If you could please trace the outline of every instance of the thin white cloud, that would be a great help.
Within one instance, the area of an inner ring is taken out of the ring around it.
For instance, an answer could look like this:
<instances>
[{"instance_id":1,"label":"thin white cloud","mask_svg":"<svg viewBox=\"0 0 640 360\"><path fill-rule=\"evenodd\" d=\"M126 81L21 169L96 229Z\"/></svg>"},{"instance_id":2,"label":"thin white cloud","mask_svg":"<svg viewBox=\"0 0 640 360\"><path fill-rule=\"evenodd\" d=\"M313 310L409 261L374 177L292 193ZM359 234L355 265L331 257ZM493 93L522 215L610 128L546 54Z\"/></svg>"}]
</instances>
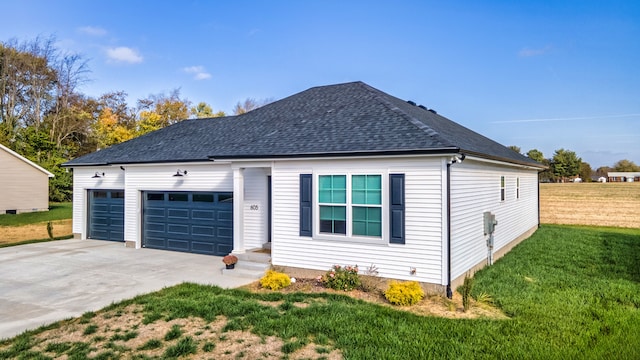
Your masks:
<instances>
[{"instance_id":1,"label":"thin white cloud","mask_svg":"<svg viewBox=\"0 0 640 360\"><path fill-rule=\"evenodd\" d=\"M207 72L203 66L190 66L182 69L185 72L190 74L194 74L194 79L197 80L205 80L211 78L211 74Z\"/></svg>"},{"instance_id":2,"label":"thin white cloud","mask_svg":"<svg viewBox=\"0 0 640 360\"><path fill-rule=\"evenodd\" d=\"M140 63L143 61L143 57L135 50L127 47L116 47L114 48L109 48L106 50L109 60L115 62L124 62L133 64L136 63Z\"/></svg>"},{"instance_id":3,"label":"thin white cloud","mask_svg":"<svg viewBox=\"0 0 640 360\"><path fill-rule=\"evenodd\" d=\"M78 32L79 31L85 34L93 36L103 36L107 34L107 31L104 29L99 27L89 26L86 26L78 28Z\"/></svg>"},{"instance_id":4,"label":"thin white cloud","mask_svg":"<svg viewBox=\"0 0 640 360\"><path fill-rule=\"evenodd\" d=\"M551 46L545 46L547 47L537 49L526 47L522 49L518 52L518 56L521 57L530 57L543 55L551 50Z\"/></svg>"},{"instance_id":5,"label":"thin white cloud","mask_svg":"<svg viewBox=\"0 0 640 360\"><path fill-rule=\"evenodd\" d=\"M542 122L547 122L570 121L583 120L606 119L632 117L640 116L640 113L632 113L630 114L606 115L601 116L579 117L553 118L526 119L513 120L499 121L494 121L490 123L496 124L517 123Z\"/></svg>"}]
</instances>

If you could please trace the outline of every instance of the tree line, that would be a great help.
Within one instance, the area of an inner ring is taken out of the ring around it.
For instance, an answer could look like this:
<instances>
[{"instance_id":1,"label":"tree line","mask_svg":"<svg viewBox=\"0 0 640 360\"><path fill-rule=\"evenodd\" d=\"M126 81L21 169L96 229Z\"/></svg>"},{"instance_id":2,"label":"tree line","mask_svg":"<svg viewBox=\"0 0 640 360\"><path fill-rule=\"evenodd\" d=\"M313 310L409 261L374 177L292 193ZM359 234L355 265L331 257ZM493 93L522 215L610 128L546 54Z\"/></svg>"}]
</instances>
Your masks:
<instances>
[{"instance_id":1,"label":"tree line","mask_svg":"<svg viewBox=\"0 0 640 360\"><path fill-rule=\"evenodd\" d=\"M594 178L604 177L607 178L607 173L612 171L627 172L636 172L640 171L640 167L632 161L625 159L618 161L611 167L607 166L603 166L593 170L589 163L584 161L573 151L561 148L555 151L551 158L545 158L542 152L536 149L529 150L525 155L531 159L547 166L547 169L541 172L539 177L541 182L567 182L579 177L582 181L589 182ZM521 154L521 148L516 146L508 146L515 151Z\"/></svg>"},{"instance_id":2,"label":"tree line","mask_svg":"<svg viewBox=\"0 0 640 360\"><path fill-rule=\"evenodd\" d=\"M77 54L63 52L55 46L55 37L39 38L22 42L15 39L0 43L0 143L31 160L53 173L55 177L49 182L50 201L70 201L72 194L72 177L60 164L77 157L133 138L189 118L206 118L226 116L225 111L214 111L208 103L200 102L194 106L188 99L181 97L179 88L166 93L158 93L138 100L134 106L127 103L127 94L123 91L108 92L96 97L86 96L79 88L89 80L90 71L87 61ZM272 99L256 100L250 98L236 104L232 114L241 114L268 103Z\"/></svg>"}]
</instances>

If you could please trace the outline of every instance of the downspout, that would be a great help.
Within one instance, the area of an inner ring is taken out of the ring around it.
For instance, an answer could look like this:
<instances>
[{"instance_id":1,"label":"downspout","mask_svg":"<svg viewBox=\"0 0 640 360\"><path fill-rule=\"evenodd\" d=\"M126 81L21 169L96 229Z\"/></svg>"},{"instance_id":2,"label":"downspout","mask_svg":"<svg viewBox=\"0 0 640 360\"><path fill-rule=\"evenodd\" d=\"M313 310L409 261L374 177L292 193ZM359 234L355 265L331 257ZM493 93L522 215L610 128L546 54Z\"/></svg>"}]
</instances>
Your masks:
<instances>
[{"instance_id":1,"label":"downspout","mask_svg":"<svg viewBox=\"0 0 640 360\"><path fill-rule=\"evenodd\" d=\"M451 241L451 165L457 162L460 163L465 159L465 155L461 154L460 156L455 156L447 162L446 183L447 181L447 191L446 195L447 199L447 243L447 279L446 294L447 298L452 299L453 295L451 285Z\"/></svg>"},{"instance_id":2,"label":"downspout","mask_svg":"<svg viewBox=\"0 0 640 360\"><path fill-rule=\"evenodd\" d=\"M537 188L538 187L537 201L538 213L538 228L540 228L540 223L541 225L540 218L541 214L540 203L540 178L538 180ZM539 171L538 176L540 177L540 173Z\"/></svg>"},{"instance_id":3,"label":"downspout","mask_svg":"<svg viewBox=\"0 0 640 360\"><path fill-rule=\"evenodd\" d=\"M447 195L446 193L447 201L447 260L447 279L446 294L447 298L452 299L451 278L451 193L450 189L451 181L451 169L452 161L448 161L447 164L446 179L447 177Z\"/></svg>"}]
</instances>

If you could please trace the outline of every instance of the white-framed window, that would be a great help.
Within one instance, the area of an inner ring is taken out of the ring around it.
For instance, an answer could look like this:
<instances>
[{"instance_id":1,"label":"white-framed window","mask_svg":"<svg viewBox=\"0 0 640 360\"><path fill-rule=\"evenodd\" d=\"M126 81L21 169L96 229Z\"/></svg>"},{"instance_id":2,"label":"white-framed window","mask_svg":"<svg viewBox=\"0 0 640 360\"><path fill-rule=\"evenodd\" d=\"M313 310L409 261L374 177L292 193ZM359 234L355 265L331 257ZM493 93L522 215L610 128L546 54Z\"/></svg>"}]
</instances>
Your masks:
<instances>
[{"instance_id":1,"label":"white-framed window","mask_svg":"<svg viewBox=\"0 0 640 360\"><path fill-rule=\"evenodd\" d=\"M500 196L501 202L505 202L506 188L505 176L501 176L500 183Z\"/></svg>"},{"instance_id":2,"label":"white-framed window","mask_svg":"<svg viewBox=\"0 0 640 360\"><path fill-rule=\"evenodd\" d=\"M335 235L343 235L349 237L361 237L382 238L383 230L383 176L379 174L320 174L318 178L317 202L318 212L318 234Z\"/></svg>"}]
</instances>

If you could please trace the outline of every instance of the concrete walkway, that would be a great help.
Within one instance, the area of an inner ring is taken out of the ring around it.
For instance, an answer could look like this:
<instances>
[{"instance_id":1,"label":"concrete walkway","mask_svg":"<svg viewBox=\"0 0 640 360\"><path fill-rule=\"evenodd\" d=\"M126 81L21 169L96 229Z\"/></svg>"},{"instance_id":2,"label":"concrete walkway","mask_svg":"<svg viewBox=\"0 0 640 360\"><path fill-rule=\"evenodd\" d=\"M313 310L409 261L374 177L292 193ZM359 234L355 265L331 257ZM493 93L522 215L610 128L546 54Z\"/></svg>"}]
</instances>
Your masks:
<instances>
[{"instance_id":1,"label":"concrete walkway","mask_svg":"<svg viewBox=\"0 0 640 360\"><path fill-rule=\"evenodd\" d=\"M88 311L95 311L115 302L185 282L216 285L225 288L235 288L252 282L257 279L221 275L224 265L219 257L158 250L125 248L123 243L94 240L77 240L73 239L0 248L0 339L12 337L27 330L71 317L76 317Z\"/></svg>"}]
</instances>

